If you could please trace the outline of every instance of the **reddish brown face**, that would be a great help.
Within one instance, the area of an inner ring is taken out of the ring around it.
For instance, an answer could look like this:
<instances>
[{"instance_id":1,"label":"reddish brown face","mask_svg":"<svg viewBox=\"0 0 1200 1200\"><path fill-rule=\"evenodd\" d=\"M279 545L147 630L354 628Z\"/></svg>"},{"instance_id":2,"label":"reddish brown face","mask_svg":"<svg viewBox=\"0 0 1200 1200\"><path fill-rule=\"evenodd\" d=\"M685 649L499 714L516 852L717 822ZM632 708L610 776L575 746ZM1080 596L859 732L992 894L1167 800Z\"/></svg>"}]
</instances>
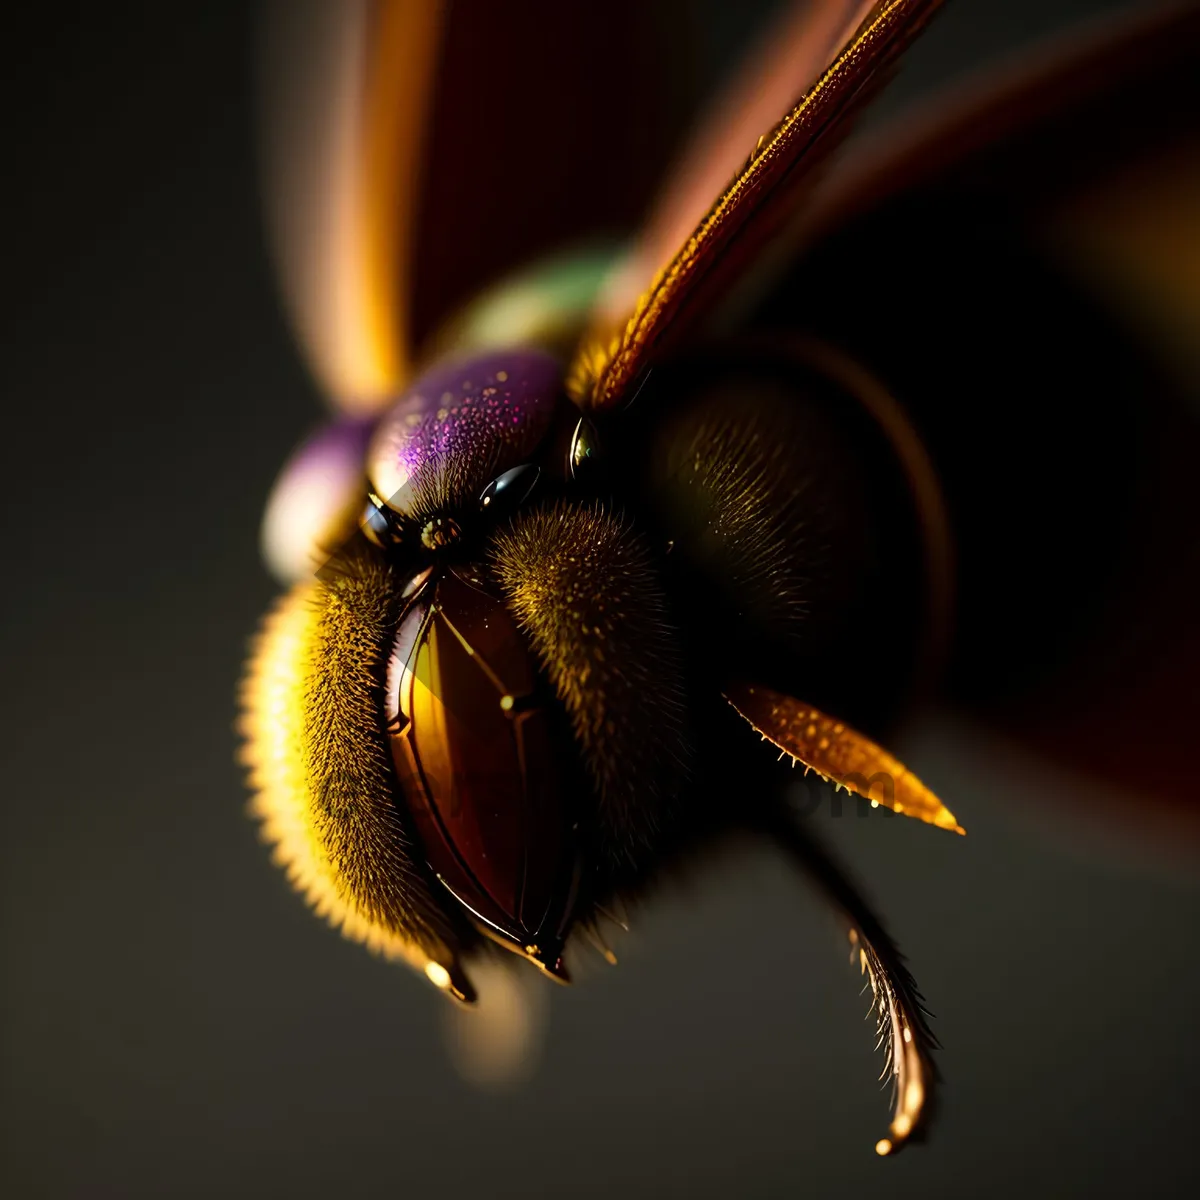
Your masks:
<instances>
[{"instance_id":1,"label":"reddish brown face","mask_svg":"<svg viewBox=\"0 0 1200 1200\"><path fill-rule=\"evenodd\" d=\"M399 625L387 676L386 716L399 787L413 818L427 861L439 880L490 934L511 944L551 974L562 975L561 952L571 917L574 866L567 808L545 697L539 697L535 667L506 605L448 573L427 583Z\"/></svg>"}]
</instances>

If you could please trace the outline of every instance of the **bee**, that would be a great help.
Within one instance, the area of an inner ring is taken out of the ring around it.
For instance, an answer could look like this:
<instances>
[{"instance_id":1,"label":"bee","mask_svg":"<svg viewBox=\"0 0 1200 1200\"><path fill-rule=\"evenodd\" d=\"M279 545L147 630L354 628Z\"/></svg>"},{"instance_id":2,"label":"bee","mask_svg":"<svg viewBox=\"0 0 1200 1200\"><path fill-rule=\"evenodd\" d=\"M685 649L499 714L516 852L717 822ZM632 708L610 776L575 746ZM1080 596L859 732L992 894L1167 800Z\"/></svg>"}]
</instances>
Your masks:
<instances>
[{"instance_id":1,"label":"bee","mask_svg":"<svg viewBox=\"0 0 1200 1200\"><path fill-rule=\"evenodd\" d=\"M831 340L738 319L739 301L785 264L797 213L819 219L821 175L858 115L937 11L936 0L803 5L769 55L752 91L701 136L631 250L612 264L575 261L573 300L543 272L488 295L435 338L436 351L411 373L398 328L408 304L392 270L391 223L408 202L387 183L407 176L392 159L416 143L403 127L419 121L437 34L437 5L382 4L346 35L367 55L369 135L352 143L358 207L327 265L347 300L337 330L301 311L297 318L344 412L297 452L273 492L264 528L268 559L292 585L264 621L243 682L243 723L257 819L289 879L322 917L376 952L408 962L460 1005L476 1001L471 965L506 951L551 979L567 983L566 946L582 936L612 959L600 928L702 847L740 830L771 840L817 885L846 922L855 959L868 979L894 1089L890 1127L875 1149L888 1155L926 1131L936 1086L935 1042L917 986L878 916L800 818L776 766L780 758L883 808L962 834L952 811L881 743L897 716L936 668L945 646L953 571L945 496L919 431L884 381ZM556 298L522 325L520 296L531 279Z\"/></svg>"}]
</instances>

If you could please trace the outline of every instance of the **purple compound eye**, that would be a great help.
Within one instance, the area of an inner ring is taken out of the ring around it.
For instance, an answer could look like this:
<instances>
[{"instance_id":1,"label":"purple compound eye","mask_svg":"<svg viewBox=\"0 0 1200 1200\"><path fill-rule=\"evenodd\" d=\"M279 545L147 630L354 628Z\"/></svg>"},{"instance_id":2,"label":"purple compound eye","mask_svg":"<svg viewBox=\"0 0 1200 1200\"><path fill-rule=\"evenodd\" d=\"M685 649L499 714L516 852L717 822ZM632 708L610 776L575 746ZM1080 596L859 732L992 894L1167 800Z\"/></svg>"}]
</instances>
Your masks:
<instances>
[{"instance_id":1,"label":"purple compound eye","mask_svg":"<svg viewBox=\"0 0 1200 1200\"><path fill-rule=\"evenodd\" d=\"M484 489L499 477L526 462L547 433L562 392L562 368L555 358L537 350L495 351L435 366L414 382L382 419L368 450L367 473L373 490L395 513L423 524L437 515L475 508Z\"/></svg>"}]
</instances>

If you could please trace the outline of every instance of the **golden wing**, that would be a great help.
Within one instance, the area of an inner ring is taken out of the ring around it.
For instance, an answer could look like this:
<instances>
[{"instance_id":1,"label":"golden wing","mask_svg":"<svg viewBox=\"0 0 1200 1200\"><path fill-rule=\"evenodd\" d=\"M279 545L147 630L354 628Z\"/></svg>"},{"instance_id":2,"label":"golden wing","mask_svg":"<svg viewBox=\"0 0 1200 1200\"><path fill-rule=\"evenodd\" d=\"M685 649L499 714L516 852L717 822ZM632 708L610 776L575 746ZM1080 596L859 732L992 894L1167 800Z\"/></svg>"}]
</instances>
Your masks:
<instances>
[{"instance_id":1,"label":"golden wing","mask_svg":"<svg viewBox=\"0 0 1200 1200\"><path fill-rule=\"evenodd\" d=\"M268 224L290 318L313 373L338 409L355 415L376 412L405 380L410 362L409 286L423 137L436 65L442 5L436 0L347 0L331 6L319 0L277 1L269 12L264 29L262 139Z\"/></svg>"},{"instance_id":2,"label":"golden wing","mask_svg":"<svg viewBox=\"0 0 1200 1200\"><path fill-rule=\"evenodd\" d=\"M737 84L722 114L693 142L693 152L677 172L678 185L667 192L637 251L615 280L575 358L567 381L572 397L585 410L609 410L623 401L666 339L697 320L791 212L798 192L811 181L812 173L849 132L852 117L881 84L895 61L940 5L940 0L880 0L870 3L828 0L796 12L755 77L757 97L747 106L739 101L752 90L746 77ZM707 185L734 172L712 201ZM767 107L785 113L772 128L765 128ZM629 309L633 286L644 288Z\"/></svg>"}]
</instances>

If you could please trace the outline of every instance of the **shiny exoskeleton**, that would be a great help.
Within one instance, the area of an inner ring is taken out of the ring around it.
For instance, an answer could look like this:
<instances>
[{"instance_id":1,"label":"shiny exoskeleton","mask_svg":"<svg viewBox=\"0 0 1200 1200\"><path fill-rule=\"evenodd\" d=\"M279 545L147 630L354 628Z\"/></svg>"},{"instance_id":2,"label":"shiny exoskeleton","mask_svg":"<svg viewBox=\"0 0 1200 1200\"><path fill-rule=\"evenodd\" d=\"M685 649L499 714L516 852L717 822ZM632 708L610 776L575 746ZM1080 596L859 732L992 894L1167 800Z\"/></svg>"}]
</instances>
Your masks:
<instances>
[{"instance_id":1,"label":"shiny exoskeleton","mask_svg":"<svg viewBox=\"0 0 1200 1200\"><path fill-rule=\"evenodd\" d=\"M702 126L643 228L616 261L571 255L504 282L439 326L411 319L421 283L450 296L462 291L437 243L406 228L416 212L445 214L420 188L420 115L438 39L439 5L338 5L340 37L319 37L330 87L310 104L281 89L284 143L305 149L276 181L282 269L300 336L338 415L294 455L272 494L263 531L267 561L291 589L267 617L246 677L243 714L257 818L293 884L344 934L414 966L457 1001L475 1000L471 970L497 944L566 982L568 943L626 900L639 898L695 846L732 831L752 832L785 852L842 915L871 993L896 1092L885 1155L923 1132L937 1076L920 994L880 921L798 818L773 758L788 760L875 805L962 833L951 811L873 738L937 670L948 640L950 596L962 610L949 665L988 682L1043 666L1064 634L1044 591L1052 578L1071 611L1097 559L1111 560L1113 526L1148 529L1093 459L1046 435L1045 398L1117 395L1140 410L1158 385L1096 350L1108 341L1087 304L1039 287L1012 250L1068 226L1073 254L1094 235L1167 295L1184 277L1169 235L1182 204L1179 146L1194 143L1196 14L1178 10L1138 21L1015 86L1012 78L930 128L830 162L857 114L939 9L939 0L844 0L798 5ZM486 215L525 208L556 156L479 164L503 140L471 110L476 153L443 136L433 150L471 169L461 216L421 230L456 238ZM587 181L623 170L623 149L605 102L597 141L577 134L586 165L559 180L574 203L604 195ZM1152 142L1162 157L1137 197L1096 205L1115 163L1145 163ZM1098 706L1123 727L1130 713L1125 685ZM1120 462L1134 424L1114 423L1113 462ZM495 59L518 76L512 45ZM1081 514L1055 525L1045 509Z\"/></svg>"},{"instance_id":2,"label":"shiny exoskeleton","mask_svg":"<svg viewBox=\"0 0 1200 1200\"><path fill-rule=\"evenodd\" d=\"M756 321L745 304L771 278L773 240L811 200L813 184L859 110L938 9L938 0L844 0L795 8L746 91L735 88L620 261L501 288L430 338L413 337L406 292L418 239L401 226L419 211L417 129L439 25L436 5L366 5L377 18L340 26L344 41L319 40L334 87L318 104L282 104L303 171L280 176L281 263L301 336L340 415L293 458L272 495L263 534L269 562L291 587L265 621L246 679L243 718L257 815L292 883L346 935L415 966L451 997L473 1001L472 967L497 944L563 982L573 933L596 934L597 915L643 895L692 848L736 829L760 835L802 868L847 921L854 952L869 981L896 1091L886 1154L921 1132L935 1081L933 1042L914 983L878 919L797 818L774 758L801 765L868 802L961 833L953 814L874 738L938 663L950 589L948 524L936 473L899 403L818 321ZM473 217L538 185L510 165L472 175ZM294 126L299 113L339 114L328 128ZM307 151L324 134L332 157Z\"/></svg>"},{"instance_id":3,"label":"shiny exoskeleton","mask_svg":"<svg viewBox=\"0 0 1200 1200\"><path fill-rule=\"evenodd\" d=\"M495 942L565 983L564 950L574 930L593 932L599 913L647 890L675 856L735 826L767 835L829 884L876 985L881 1021L901 1031L895 1068L906 1089L892 1131L901 1141L915 1126L928 1084L930 1039L912 983L877 921L787 814L771 756L758 753L758 736L861 796L954 830L954 816L868 736L909 691L930 650L931 617L937 612L935 513L922 509L920 465L905 448L906 428L859 374L817 347L778 342L664 362L642 389L645 402L606 416L583 416L565 394L561 362L542 350L516 349L449 359L424 372L379 419L366 443L362 508L313 581L301 583L266 626L248 689L249 733L265 826L301 887L353 936L411 960L460 1001L473 999L468 960Z\"/></svg>"},{"instance_id":4,"label":"shiny exoskeleton","mask_svg":"<svg viewBox=\"0 0 1200 1200\"><path fill-rule=\"evenodd\" d=\"M727 688L746 678L790 694L800 689L833 710L874 725L908 686L928 607L916 508L886 430L838 387L785 347L765 356L759 347L753 369L736 349L723 357L662 370L646 418L633 411L608 418L603 434L565 399L560 363L540 350L507 351L441 363L419 378L380 420L366 453L367 497L359 531L322 570L318 603L337 605L344 582L372 558L393 574L401 598L385 632L390 644L373 669L382 696L377 719L386 733L398 820L419 849L413 871L428 871L430 898L449 912L456 960L480 932L565 979L562 951L570 932L615 892L637 886L672 848L723 822L761 823L767 806L738 793L752 777L737 748L748 732L721 697Z\"/></svg>"}]
</instances>

